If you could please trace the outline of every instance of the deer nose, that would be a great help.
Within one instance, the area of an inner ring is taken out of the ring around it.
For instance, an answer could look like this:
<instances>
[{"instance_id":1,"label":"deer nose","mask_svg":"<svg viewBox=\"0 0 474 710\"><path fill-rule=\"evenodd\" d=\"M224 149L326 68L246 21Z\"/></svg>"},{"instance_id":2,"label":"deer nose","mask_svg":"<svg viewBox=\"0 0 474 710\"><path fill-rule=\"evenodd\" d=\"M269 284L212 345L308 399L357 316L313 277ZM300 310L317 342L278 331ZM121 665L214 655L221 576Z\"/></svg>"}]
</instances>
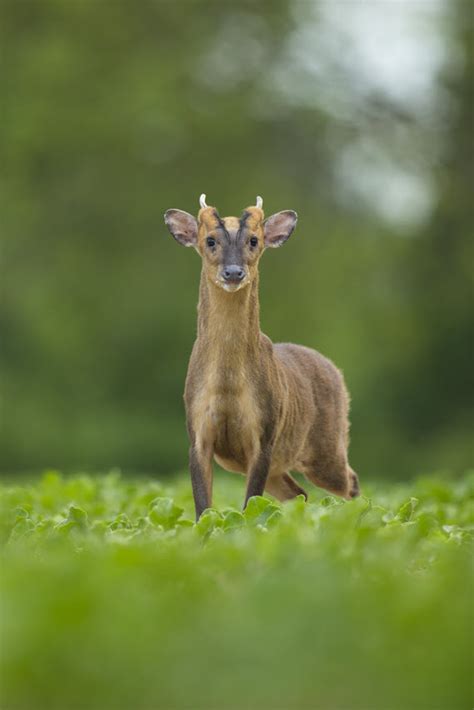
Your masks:
<instances>
[{"instance_id":1,"label":"deer nose","mask_svg":"<svg viewBox=\"0 0 474 710\"><path fill-rule=\"evenodd\" d=\"M223 277L226 282L231 282L238 283L242 281L245 276L245 270L241 267L237 265L229 265L224 268L222 274L223 272Z\"/></svg>"}]
</instances>

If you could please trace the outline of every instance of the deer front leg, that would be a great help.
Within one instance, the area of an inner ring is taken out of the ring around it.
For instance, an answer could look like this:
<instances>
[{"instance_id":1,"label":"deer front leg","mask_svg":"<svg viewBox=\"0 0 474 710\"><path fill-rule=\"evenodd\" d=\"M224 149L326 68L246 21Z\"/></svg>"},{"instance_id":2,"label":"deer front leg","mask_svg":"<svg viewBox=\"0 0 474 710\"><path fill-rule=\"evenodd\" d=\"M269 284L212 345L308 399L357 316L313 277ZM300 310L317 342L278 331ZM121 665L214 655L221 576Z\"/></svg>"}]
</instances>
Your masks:
<instances>
[{"instance_id":1,"label":"deer front leg","mask_svg":"<svg viewBox=\"0 0 474 710\"><path fill-rule=\"evenodd\" d=\"M248 501L252 496L263 495L270 467L271 459L271 447L267 445L262 447L252 466L251 466L249 474L245 499L244 510L247 505Z\"/></svg>"},{"instance_id":2,"label":"deer front leg","mask_svg":"<svg viewBox=\"0 0 474 710\"><path fill-rule=\"evenodd\" d=\"M205 448L201 446L194 440L189 451L189 464L195 507L197 521L205 509L211 507L212 503L212 482L213 478L212 463L212 449L208 447Z\"/></svg>"}]
</instances>

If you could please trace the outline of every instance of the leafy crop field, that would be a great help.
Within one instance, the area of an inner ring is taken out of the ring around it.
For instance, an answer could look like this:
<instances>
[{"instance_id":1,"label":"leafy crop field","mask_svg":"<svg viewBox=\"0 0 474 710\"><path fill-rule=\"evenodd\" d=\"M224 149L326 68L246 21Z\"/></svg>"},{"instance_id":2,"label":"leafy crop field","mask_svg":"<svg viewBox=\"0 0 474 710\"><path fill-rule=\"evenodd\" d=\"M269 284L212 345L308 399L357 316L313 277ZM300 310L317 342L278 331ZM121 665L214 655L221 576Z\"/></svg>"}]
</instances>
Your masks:
<instances>
[{"instance_id":1,"label":"leafy crop field","mask_svg":"<svg viewBox=\"0 0 474 710\"><path fill-rule=\"evenodd\" d=\"M243 479L227 474L216 477L216 509L207 512L196 526L192 520L193 505L187 476L163 483L148 479L125 479L114 473L97 477L84 475L68 478L49 472L35 483L1 486L1 710L127 709L292 710L467 710L472 707L472 556L474 476L467 475L458 481L428 476L405 486L378 485L364 490L365 496L348 503L314 490L308 505L300 498L282 506L268 498L254 498L242 516Z\"/></svg>"}]
</instances>

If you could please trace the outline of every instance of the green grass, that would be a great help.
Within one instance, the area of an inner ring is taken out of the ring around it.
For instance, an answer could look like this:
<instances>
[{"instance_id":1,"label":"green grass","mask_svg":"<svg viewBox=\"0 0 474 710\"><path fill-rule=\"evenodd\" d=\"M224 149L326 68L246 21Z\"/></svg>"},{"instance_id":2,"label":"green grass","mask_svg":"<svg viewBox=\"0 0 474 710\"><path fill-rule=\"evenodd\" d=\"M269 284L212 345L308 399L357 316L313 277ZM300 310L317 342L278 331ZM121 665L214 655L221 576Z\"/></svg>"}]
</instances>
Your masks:
<instances>
[{"instance_id":1,"label":"green grass","mask_svg":"<svg viewBox=\"0 0 474 710\"><path fill-rule=\"evenodd\" d=\"M253 498L244 516L237 510L243 497L243 479L226 474L217 478L216 510L207 512L197 525L193 525L190 486L185 476L164 484L152 480L122 479L119 475L62 477L48 472L37 483L1 486L2 591L1 596L1 706L3 710L128 709L295 710L301 708L331 710L467 710L472 707L471 684L473 477L468 475L457 481L429 476L405 486L376 485L366 496L348 503L313 491L310 504L298 499L282 506L267 498Z\"/></svg>"}]
</instances>

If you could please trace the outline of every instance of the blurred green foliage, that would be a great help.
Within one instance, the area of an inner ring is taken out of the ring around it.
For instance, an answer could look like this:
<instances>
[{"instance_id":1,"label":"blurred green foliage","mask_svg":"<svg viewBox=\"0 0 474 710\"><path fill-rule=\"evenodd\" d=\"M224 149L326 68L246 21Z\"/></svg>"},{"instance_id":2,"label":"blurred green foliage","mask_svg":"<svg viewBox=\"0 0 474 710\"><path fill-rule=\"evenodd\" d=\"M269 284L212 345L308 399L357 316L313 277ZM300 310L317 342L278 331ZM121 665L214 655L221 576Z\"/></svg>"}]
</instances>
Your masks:
<instances>
[{"instance_id":1,"label":"blurred green foliage","mask_svg":"<svg viewBox=\"0 0 474 710\"><path fill-rule=\"evenodd\" d=\"M217 482L218 510L208 510L195 526L191 519L193 508L187 477L166 485L154 480L121 479L116 475L63 478L51 471L33 485L0 486L0 514L2 582L1 607L1 699L4 710L86 708L93 710L169 708L254 709L293 708L407 710L412 708L462 710L472 705L471 666L472 586L465 574L472 559L474 478L467 475L456 482L438 477L424 477L404 486L377 487L370 496L349 503L323 494L306 505L301 497L282 506L266 498L252 498L244 514L226 506L240 502L243 479L230 476Z\"/></svg>"},{"instance_id":2,"label":"blurred green foliage","mask_svg":"<svg viewBox=\"0 0 474 710\"><path fill-rule=\"evenodd\" d=\"M161 214L171 206L195 212L201 191L225 214L238 213L262 193L267 214L289 207L299 212L298 232L282 250L264 256L261 281L262 327L273 339L300 342L323 351L344 370L353 401L352 464L361 475L389 475L400 478L435 467L460 471L468 464L472 328L469 271L473 251L469 241L472 104L471 4L460 2L446 4L444 21L435 29L448 57L434 75L435 108L401 103L388 92L373 90L351 54L351 43L327 24L328 4L270 0L258 2L162 1L2 0L0 11L2 42L2 308L0 317L2 389L1 468L5 471L36 470L48 466L70 469L118 466L130 470L169 472L185 464L187 448L181 392L194 335L199 265L196 254L179 249L165 230ZM425 218L409 222L402 208L394 221L382 219L375 208L384 202L385 182L369 181L369 172L381 152L391 166L401 162L409 175L424 174L433 196ZM369 140L375 142L353 181L370 193L368 203L345 191L338 166ZM298 51L310 27L324 72L298 66ZM374 6L365 19L368 37L375 36L370 24Z\"/></svg>"}]
</instances>

